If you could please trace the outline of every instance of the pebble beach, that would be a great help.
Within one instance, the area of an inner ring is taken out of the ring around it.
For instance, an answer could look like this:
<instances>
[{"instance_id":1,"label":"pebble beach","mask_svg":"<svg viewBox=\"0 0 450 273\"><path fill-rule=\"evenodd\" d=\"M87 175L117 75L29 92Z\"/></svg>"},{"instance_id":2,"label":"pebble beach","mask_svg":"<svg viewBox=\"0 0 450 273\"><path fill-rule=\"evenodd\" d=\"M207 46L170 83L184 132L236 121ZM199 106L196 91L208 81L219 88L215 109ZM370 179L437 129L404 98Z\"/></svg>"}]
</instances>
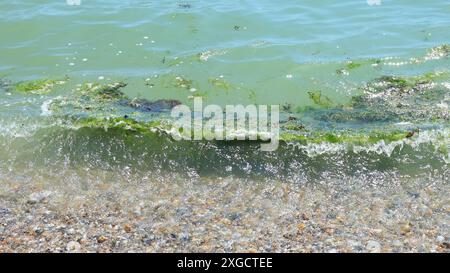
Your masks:
<instances>
[{"instance_id":1,"label":"pebble beach","mask_svg":"<svg viewBox=\"0 0 450 273\"><path fill-rule=\"evenodd\" d=\"M356 189L351 192L317 186L296 185L280 182L241 181L238 185L235 180L225 178L218 180L193 180L188 185L164 181L144 181L138 184L127 184L126 180L119 184L101 183L75 193L43 185L39 188L11 184L10 187L1 186L0 219L0 252L214 252L266 252L323 252L327 253L344 252L449 252L449 218L448 185L420 181L415 188L398 187L387 189Z\"/></svg>"}]
</instances>

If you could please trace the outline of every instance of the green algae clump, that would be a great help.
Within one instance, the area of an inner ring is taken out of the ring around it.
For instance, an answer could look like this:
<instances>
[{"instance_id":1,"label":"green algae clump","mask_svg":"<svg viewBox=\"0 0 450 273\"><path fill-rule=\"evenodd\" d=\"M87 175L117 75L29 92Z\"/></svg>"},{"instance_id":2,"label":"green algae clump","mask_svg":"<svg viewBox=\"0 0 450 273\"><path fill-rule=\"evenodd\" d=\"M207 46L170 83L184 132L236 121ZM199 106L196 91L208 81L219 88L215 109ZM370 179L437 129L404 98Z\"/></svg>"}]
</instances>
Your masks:
<instances>
[{"instance_id":1,"label":"green algae clump","mask_svg":"<svg viewBox=\"0 0 450 273\"><path fill-rule=\"evenodd\" d=\"M74 123L77 127L86 128L101 128L106 130L111 129L121 129L129 131L132 131L144 134L151 133L159 129L162 124L161 121L142 122L129 118L125 117L105 118L95 118L91 117L89 118L85 118L75 119Z\"/></svg>"},{"instance_id":2,"label":"green algae clump","mask_svg":"<svg viewBox=\"0 0 450 273\"><path fill-rule=\"evenodd\" d=\"M347 69L351 70L361 67L362 65L361 63L351 62L349 62L346 66Z\"/></svg>"},{"instance_id":3,"label":"green algae clump","mask_svg":"<svg viewBox=\"0 0 450 273\"><path fill-rule=\"evenodd\" d=\"M25 93L36 94L38 95L50 93L56 85L61 85L65 83L65 82L66 81L62 80L40 79L39 80L35 80L27 81L20 82L15 85L14 88L16 91Z\"/></svg>"},{"instance_id":4,"label":"green algae clump","mask_svg":"<svg viewBox=\"0 0 450 273\"><path fill-rule=\"evenodd\" d=\"M341 143L361 145L373 144L382 141L389 143L399 141L413 137L417 132L412 133L408 131L403 132L401 131L384 132L376 131L370 132L351 133L347 132L337 132L333 133L329 132L315 132L306 134L286 133L281 133L280 140L286 142L296 142L301 144L316 143L314 144L325 143L331 143L336 144Z\"/></svg>"},{"instance_id":5,"label":"green algae clump","mask_svg":"<svg viewBox=\"0 0 450 273\"><path fill-rule=\"evenodd\" d=\"M104 85L96 83L86 83L80 86L77 90L81 92L81 94L91 96L98 99L105 100L113 100L123 98L125 97L125 94L120 90L128 85L122 82L116 82L114 83L106 84Z\"/></svg>"},{"instance_id":6,"label":"green algae clump","mask_svg":"<svg viewBox=\"0 0 450 273\"><path fill-rule=\"evenodd\" d=\"M346 122L358 122L362 123L373 122L384 122L394 120L396 119L395 115L388 111L377 111L376 109L372 110L362 110L356 109L358 110L348 110L336 111L328 113L323 114L319 116L319 120L337 122L341 123Z\"/></svg>"},{"instance_id":7,"label":"green algae clump","mask_svg":"<svg viewBox=\"0 0 450 273\"><path fill-rule=\"evenodd\" d=\"M421 91L427 87L427 85L431 84L435 81L440 78L444 78L448 77L448 74L444 72L431 72L421 75L409 77L393 76L382 76L371 81L367 85L364 89L367 91L379 93L387 91L397 93L407 93L413 91Z\"/></svg>"},{"instance_id":8,"label":"green algae clump","mask_svg":"<svg viewBox=\"0 0 450 273\"><path fill-rule=\"evenodd\" d=\"M103 86L98 89L97 93L101 98L106 99L117 99L122 98L125 96L123 92L119 89L121 89L127 86L127 84L122 82L116 82L118 83L109 84L105 86Z\"/></svg>"},{"instance_id":9,"label":"green algae clump","mask_svg":"<svg viewBox=\"0 0 450 273\"><path fill-rule=\"evenodd\" d=\"M308 92L309 97L314 103L315 104L321 107L328 108L332 107L333 105L332 101L327 96L323 95L322 94L320 91L310 91L312 92Z\"/></svg>"}]
</instances>

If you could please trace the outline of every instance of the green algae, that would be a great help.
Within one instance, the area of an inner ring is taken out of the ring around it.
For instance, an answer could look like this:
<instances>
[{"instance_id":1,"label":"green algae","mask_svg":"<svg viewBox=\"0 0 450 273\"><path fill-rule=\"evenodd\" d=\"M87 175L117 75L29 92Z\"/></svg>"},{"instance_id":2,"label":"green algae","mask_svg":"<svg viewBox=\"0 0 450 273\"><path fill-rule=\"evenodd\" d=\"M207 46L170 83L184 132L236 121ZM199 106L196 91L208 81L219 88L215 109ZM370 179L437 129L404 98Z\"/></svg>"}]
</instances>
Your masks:
<instances>
[{"instance_id":1,"label":"green algae","mask_svg":"<svg viewBox=\"0 0 450 273\"><path fill-rule=\"evenodd\" d=\"M121 90L128 85L123 82L108 83L110 84L89 83L79 84L75 90L68 96L55 98L49 105L49 110L60 114L69 113L76 116L78 114L101 115L105 113L116 115L126 114L130 116L130 111L141 114L147 113L151 114L165 112L182 103L177 100L163 99L152 101L140 98L130 98Z\"/></svg>"},{"instance_id":2,"label":"green algae","mask_svg":"<svg viewBox=\"0 0 450 273\"><path fill-rule=\"evenodd\" d=\"M89 117L87 118L78 118L73 121L74 125L78 127L95 128L101 128L106 130L111 129L121 129L129 131L132 131L144 134L152 133L156 130L162 128L162 121L153 121L147 122L139 121L126 117L102 118Z\"/></svg>"},{"instance_id":3,"label":"green algae","mask_svg":"<svg viewBox=\"0 0 450 273\"><path fill-rule=\"evenodd\" d=\"M392 89L398 92L407 92L407 91L415 86L415 83L408 80L402 77L394 76L383 76L376 79L369 83L368 87L371 88L377 92L382 92L387 90Z\"/></svg>"},{"instance_id":4,"label":"green algae","mask_svg":"<svg viewBox=\"0 0 450 273\"><path fill-rule=\"evenodd\" d=\"M319 91L310 91L309 93L308 91L309 98L317 105L324 108L329 108L333 106L333 102L328 97L324 95Z\"/></svg>"},{"instance_id":5,"label":"green algae","mask_svg":"<svg viewBox=\"0 0 450 273\"><path fill-rule=\"evenodd\" d=\"M349 70L353 70L361 67L362 66L364 65L361 63L354 62L350 61L352 62L348 62L346 66L344 67Z\"/></svg>"},{"instance_id":6,"label":"green algae","mask_svg":"<svg viewBox=\"0 0 450 273\"><path fill-rule=\"evenodd\" d=\"M384 132L375 130L368 132L361 132L357 134L353 132L337 132L333 133L329 132L308 132L304 126L299 125L295 127L292 123L285 127L280 135L280 140L286 142L296 142L301 144L314 143L343 143L363 145L372 144L382 141L387 143L392 142L399 141L416 136L419 131L400 131ZM141 134L153 134L156 132L170 132L174 128L170 122L164 122L159 120L151 121L140 121L127 117L99 118L90 117L74 119L74 126L82 128L97 128L106 130L113 129L117 129L135 132ZM179 133L184 136L190 137L195 134L195 129L191 129L190 133L180 128ZM208 134L213 137L215 134L206 130L202 130L203 135Z\"/></svg>"},{"instance_id":7,"label":"green algae","mask_svg":"<svg viewBox=\"0 0 450 273\"><path fill-rule=\"evenodd\" d=\"M282 129L290 131L305 131L306 129L306 127L304 125L296 123L297 122L292 122L288 121L280 126Z\"/></svg>"},{"instance_id":8,"label":"green algae","mask_svg":"<svg viewBox=\"0 0 450 273\"><path fill-rule=\"evenodd\" d=\"M350 102L345 107L356 111L342 112L330 115L330 119L337 121L342 121L349 120L353 118L370 121L383 121L396 120L415 123L422 122L436 122L448 120L449 113L445 106L448 94L448 88L443 84L447 82L450 77L448 72L438 72L434 71L419 75L407 77L397 76L384 76L376 78L360 88L363 93L352 97ZM444 105L441 107L435 107L439 105Z\"/></svg>"},{"instance_id":9,"label":"green algae","mask_svg":"<svg viewBox=\"0 0 450 273\"><path fill-rule=\"evenodd\" d=\"M372 65L378 66L378 65L382 64L382 60L378 59L377 59L372 58L367 61Z\"/></svg>"},{"instance_id":10,"label":"green algae","mask_svg":"<svg viewBox=\"0 0 450 273\"><path fill-rule=\"evenodd\" d=\"M120 90L128 84L122 82L118 82L106 84L102 84L89 82L82 84L78 84L76 88L67 96L54 98L48 107L51 111L60 115L64 115L70 113L75 116L78 111L84 114L88 112L93 115L96 114L100 114L103 112L111 113L117 111L121 101L127 99L127 96Z\"/></svg>"},{"instance_id":11,"label":"green algae","mask_svg":"<svg viewBox=\"0 0 450 273\"><path fill-rule=\"evenodd\" d=\"M232 85L223 78L221 77L211 77L213 78L209 78L208 81L212 86L226 90L228 90L232 88Z\"/></svg>"},{"instance_id":12,"label":"green algae","mask_svg":"<svg viewBox=\"0 0 450 273\"><path fill-rule=\"evenodd\" d=\"M117 99L124 98L125 96L121 89L127 86L127 84L122 82L118 82L116 83L110 84L98 87L97 94L100 98L109 100L113 99Z\"/></svg>"},{"instance_id":13,"label":"green algae","mask_svg":"<svg viewBox=\"0 0 450 273\"><path fill-rule=\"evenodd\" d=\"M387 143L399 141L412 137L409 131L404 132L400 131L388 132L383 132L374 130L370 132L360 132L359 134L347 132L338 132L334 133L326 132L314 132L305 134L282 132L280 135L280 140L286 142L296 142L302 144L313 143L317 144L322 143L331 143L336 144L341 143L362 145L366 145L373 144L383 141Z\"/></svg>"},{"instance_id":14,"label":"green algae","mask_svg":"<svg viewBox=\"0 0 450 273\"><path fill-rule=\"evenodd\" d=\"M420 91L426 88L426 85L433 83L440 79L448 79L449 77L448 72L430 72L420 75L408 77L396 76L382 76L375 79L368 83L364 88L365 90L378 92L391 91L401 93L405 93L413 91Z\"/></svg>"},{"instance_id":15,"label":"green algae","mask_svg":"<svg viewBox=\"0 0 450 273\"><path fill-rule=\"evenodd\" d=\"M443 144L439 146L437 150L439 153L445 156L449 156L450 154L449 148L448 145L445 145Z\"/></svg>"},{"instance_id":16,"label":"green algae","mask_svg":"<svg viewBox=\"0 0 450 273\"><path fill-rule=\"evenodd\" d=\"M364 122L362 123L371 122L390 121L395 120L395 115L393 115L389 112L385 111L369 110L343 110L341 111L336 111L323 114L319 116L319 119L324 121L343 122Z\"/></svg>"},{"instance_id":17,"label":"green algae","mask_svg":"<svg viewBox=\"0 0 450 273\"><path fill-rule=\"evenodd\" d=\"M184 77L180 76L177 76L175 79L174 83L173 81L173 86L179 88L183 88L188 90L192 89L193 85L193 81Z\"/></svg>"},{"instance_id":18,"label":"green algae","mask_svg":"<svg viewBox=\"0 0 450 273\"><path fill-rule=\"evenodd\" d=\"M195 85L194 81L186 77L181 75L167 74L163 74L161 75L155 76L146 80L146 85L152 87L159 86L157 87L183 89L191 91L195 86Z\"/></svg>"},{"instance_id":19,"label":"green algae","mask_svg":"<svg viewBox=\"0 0 450 273\"><path fill-rule=\"evenodd\" d=\"M307 92L316 107L306 107L301 111L318 121L331 121L326 126L336 130L342 123L349 122L371 123L370 127L378 130L363 130L346 127L348 130L338 130L331 132L324 128L310 127L308 122L308 129L302 124L304 120L291 120L281 125L281 141L305 144L310 143L345 143L361 145L369 145L383 141L388 143L407 139L415 137L418 133L413 131L394 131L383 122L400 121L424 121L440 122L443 110L439 112L430 108L431 103L442 101L448 92L445 88L435 88L429 87L438 79L445 79L445 73L437 72L431 72L421 75L408 77L394 76L382 76L371 81L360 89L370 92L352 97L350 104L344 105L337 105L319 91ZM88 107L92 111L89 115L118 109L117 106L126 104L132 108L139 109L145 104L154 103L141 100L130 100L121 91L127 84L118 82L109 85L89 84L82 86L79 93L84 94L80 99L80 105ZM153 133L161 128L161 123L140 121L135 120L136 116L127 114L132 117L98 118L83 118L74 123L82 127L125 130L144 134ZM194 82L178 76L175 80L179 88L191 88ZM221 78L210 78L208 83L219 88L232 88L222 82L228 83ZM179 130L179 134L188 137L194 135L194 129L188 132ZM173 128L169 122L162 126L165 132L170 132ZM376 87L378 92L387 93L380 96L371 96ZM174 86L174 75L169 75L161 80L172 78L170 85ZM287 104L281 109L292 111L292 105ZM111 116L121 116L123 107ZM149 109L149 113L155 113Z\"/></svg>"},{"instance_id":20,"label":"green algae","mask_svg":"<svg viewBox=\"0 0 450 273\"><path fill-rule=\"evenodd\" d=\"M120 90L128 85L123 82L115 82L107 84L91 83L85 83L79 86L75 91L83 95L88 96L93 99L97 99L103 101L114 100L126 97L124 93Z\"/></svg>"},{"instance_id":21,"label":"green algae","mask_svg":"<svg viewBox=\"0 0 450 273\"><path fill-rule=\"evenodd\" d=\"M39 79L37 80L33 80L20 82L14 85L14 90L20 92L39 95L46 94L47 94L53 91L54 87L57 85L62 85L67 81L65 80L61 80L43 79Z\"/></svg>"},{"instance_id":22,"label":"green algae","mask_svg":"<svg viewBox=\"0 0 450 273\"><path fill-rule=\"evenodd\" d=\"M288 102L284 103L282 106L281 104L281 109L285 112L292 112L293 105L291 104L293 103L289 103Z\"/></svg>"},{"instance_id":23,"label":"green algae","mask_svg":"<svg viewBox=\"0 0 450 273\"><path fill-rule=\"evenodd\" d=\"M367 60L364 60L356 62L357 61L349 61L342 67L336 70L336 74L341 75L348 75L349 71L355 70L364 66L367 65L377 66L381 64L382 61L378 59L371 59Z\"/></svg>"}]
</instances>

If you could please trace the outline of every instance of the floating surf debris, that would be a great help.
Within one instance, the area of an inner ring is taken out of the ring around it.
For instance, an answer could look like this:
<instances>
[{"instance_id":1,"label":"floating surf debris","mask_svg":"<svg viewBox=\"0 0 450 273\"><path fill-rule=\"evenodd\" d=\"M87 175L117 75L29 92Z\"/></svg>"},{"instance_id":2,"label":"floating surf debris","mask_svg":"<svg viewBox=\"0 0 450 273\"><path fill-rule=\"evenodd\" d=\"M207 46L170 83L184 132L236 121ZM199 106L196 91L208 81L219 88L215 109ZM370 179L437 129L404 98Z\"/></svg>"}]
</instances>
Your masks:
<instances>
[{"instance_id":1,"label":"floating surf debris","mask_svg":"<svg viewBox=\"0 0 450 273\"><path fill-rule=\"evenodd\" d=\"M209 51L202 52L197 55L199 61L205 62L209 60L209 58L217 56L225 55L228 52L224 50L207 50Z\"/></svg>"},{"instance_id":2,"label":"floating surf debris","mask_svg":"<svg viewBox=\"0 0 450 273\"><path fill-rule=\"evenodd\" d=\"M177 76L176 78L175 76L175 81L173 82L173 86L179 88L183 88L188 90L192 89L193 83L193 81L182 76Z\"/></svg>"},{"instance_id":3,"label":"floating surf debris","mask_svg":"<svg viewBox=\"0 0 450 273\"><path fill-rule=\"evenodd\" d=\"M450 56L450 45L446 44L444 44L430 49L424 59L427 61L430 60L437 60Z\"/></svg>"},{"instance_id":4,"label":"floating surf debris","mask_svg":"<svg viewBox=\"0 0 450 273\"><path fill-rule=\"evenodd\" d=\"M421 76L409 77L385 76L375 79L362 88L364 94L362 95L353 97L351 107L361 109L370 109L372 113L377 113L378 116L385 112L387 116L392 115L397 116L399 120L416 122L441 120L448 121L449 117L449 113L447 109L438 107L436 105L448 102L449 89L443 85L439 84L433 80L443 76L443 73L428 73Z\"/></svg>"},{"instance_id":5,"label":"floating surf debris","mask_svg":"<svg viewBox=\"0 0 450 273\"><path fill-rule=\"evenodd\" d=\"M188 3L180 3L179 2L178 7L184 9L188 9L192 8L192 4Z\"/></svg>"},{"instance_id":6,"label":"floating surf debris","mask_svg":"<svg viewBox=\"0 0 450 273\"><path fill-rule=\"evenodd\" d=\"M341 105L332 103L330 99L324 99L320 92L313 92L309 93L310 97L316 105L321 106L324 110L318 111L314 109L306 109L303 113L314 117L315 120L326 122L333 126L344 127L346 123L360 124L358 126L373 126L377 127L384 126L397 122L408 122L412 124L419 124L424 123L433 124L440 121L448 122L449 118L448 104L449 102L449 88L443 84L439 84L436 79L445 79L444 73L427 73L423 75L410 77L390 76L383 76L375 79L360 87L361 95L353 96L350 103Z\"/></svg>"}]
</instances>

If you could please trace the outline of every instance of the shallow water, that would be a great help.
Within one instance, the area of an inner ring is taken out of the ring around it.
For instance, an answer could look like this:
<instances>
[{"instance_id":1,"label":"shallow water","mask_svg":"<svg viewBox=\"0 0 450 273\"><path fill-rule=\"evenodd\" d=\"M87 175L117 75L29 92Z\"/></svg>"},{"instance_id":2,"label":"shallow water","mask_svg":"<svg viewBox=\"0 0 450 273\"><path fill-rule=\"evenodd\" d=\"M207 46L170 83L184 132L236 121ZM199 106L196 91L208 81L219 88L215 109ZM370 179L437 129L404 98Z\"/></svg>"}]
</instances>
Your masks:
<instances>
[{"instance_id":1,"label":"shallow water","mask_svg":"<svg viewBox=\"0 0 450 273\"><path fill-rule=\"evenodd\" d=\"M330 191L348 196L342 207L359 202L361 193L382 190L386 200L394 198L391 191L400 190L404 202L409 202L408 192L429 187L442 188L443 204L448 186L450 154L449 110L450 92L450 3L444 0L424 1L382 1L380 5L370 5L364 0L340 1L203 1L172 1L110 0L82 1L81 6L71 6L62 1L17 0L2 3L0 8L0 185L2 196L13 196L23 188L60 190L61 195L82 195L93 203L106 187L113 187L122 205L135 206L146 193L154 204L159 195L199 199L195 206L217 194L226 194L213 183L233 185L233 199L216 199L217 207L210 213L219 212L221 202L239 203L242 208L267 204L256 187L279 189L284 182L290 193L284 203L277 205L275 196L269 198L274 208L281 206L273 215L285 214L329 199L311 196ZM132 103L145 100L169 99L190 105L194 96L202 96L204 103L229 104L281 104L281 144L276 152L266 153L259 151L259 143L247 141L175 141L164 125L171 121L167 111L144 111ZM126 83L120 89L120 99L98 98L95 90L118 82ZM20 90L20 83L39 79L57 80L43 88L34 88L31 92ZM163 125L146 127L144 131L117 125L111 120L124 118L128 121ZM313 189L310 197L298 204L298 191L305 190L305 184ZM445 233L445 217L440 214L438 224ZM169 214L167 221L180 221ZM71 198L62 198L71 207Z\"/></svg>"}]
</instances>

